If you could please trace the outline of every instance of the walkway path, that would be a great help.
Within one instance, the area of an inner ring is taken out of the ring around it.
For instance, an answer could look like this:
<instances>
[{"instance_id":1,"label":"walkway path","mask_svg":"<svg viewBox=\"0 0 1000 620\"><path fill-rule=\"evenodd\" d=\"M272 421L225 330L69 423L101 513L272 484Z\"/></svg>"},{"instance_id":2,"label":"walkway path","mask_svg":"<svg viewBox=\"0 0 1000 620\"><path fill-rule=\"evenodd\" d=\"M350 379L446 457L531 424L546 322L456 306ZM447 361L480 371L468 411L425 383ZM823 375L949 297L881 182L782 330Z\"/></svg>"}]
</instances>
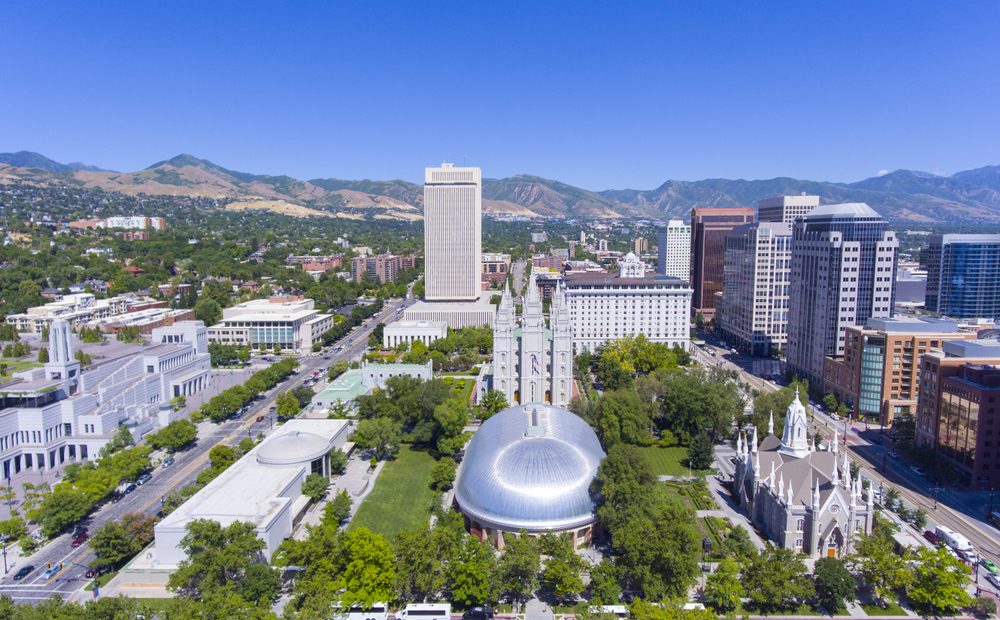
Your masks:
<instances>
[{"instance_id":1,"label":"walkway path","mask_svg":"<svg viewBox=\"0 0 1000 620\"><path fill-rule=\"evenodd\" d=\"M710 492L720 509L708 511L699 511L699 517L701 512L706 512L706 516L719 516L729 519L731 523L744 529L749 535L751 541L757 549L764 549L764 542L747 520L745 516L738 510L729 492L720 482L717 476L706 476L705 478Z\"/></svg>"},{"instance_id":2,"label":"walkway path","mask_svg":"<svg viewBox=\"0 0 1000 620\"><path fill-rule=\"evenodd\" d=\"M524 620L554 620L555 616L550 606L546 603L535 598L533 598L526 603L524 610Z\"/></svg>"},{"instance_id":3,"label":"walkway path","mask_svg":"<svg viewBox=\"0 0 1000 620\"><path fill-rule=\"evenodd\" d=\"M380 461L374 471L370 470L370 461L355 454L349 460L347 469L344 474L333 478L326 500L317 504L306 513L293 535L296 540L304 540L307 534L306 525L318 525L323 516L325 504L330 501L342 490L347 490L351 497L352 503L350 516L352 520L364 498L371 492L375 485L375 481L385 465L385 461Z\"/></svg>"}]
</instances>

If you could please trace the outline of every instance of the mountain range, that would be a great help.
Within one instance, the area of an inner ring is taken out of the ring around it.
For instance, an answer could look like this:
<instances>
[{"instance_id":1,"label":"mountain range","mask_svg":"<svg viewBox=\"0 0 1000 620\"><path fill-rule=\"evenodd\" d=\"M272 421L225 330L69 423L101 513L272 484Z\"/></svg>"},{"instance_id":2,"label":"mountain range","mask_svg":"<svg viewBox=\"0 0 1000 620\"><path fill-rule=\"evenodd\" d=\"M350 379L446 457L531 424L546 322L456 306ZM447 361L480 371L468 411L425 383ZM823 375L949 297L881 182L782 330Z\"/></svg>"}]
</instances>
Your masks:
<instances>
[{"instance_id":1,"label":"mountain range","mask_svg":"<svg viewBox=\"0 0 1000 620\"><path fill-rule=\"evenodd\" d=\"M483 181L483 211L529 216L600 217L687 218L692 206L722 207L753 206L764 197L805 193L819 195L823 203L865 202L893 222L966 224L1000 223L1000 166L989 166L945 176L903 169L850 184L783 178L760 180L709 179L698 181L667 181L653 190L618 190L592 191L537 176L523 175ZM0 154L0 183L66 184L131 194L206 196L230 199L227 209L267 209L292 215L419 220L422 210L422 186L407 181L347 180L333 178L302 180L284 175L275 176L238 172L184 153L135 172L117 172L77 163L62 164L37 153L25 151Z\"/></svg>"}]
</instances>

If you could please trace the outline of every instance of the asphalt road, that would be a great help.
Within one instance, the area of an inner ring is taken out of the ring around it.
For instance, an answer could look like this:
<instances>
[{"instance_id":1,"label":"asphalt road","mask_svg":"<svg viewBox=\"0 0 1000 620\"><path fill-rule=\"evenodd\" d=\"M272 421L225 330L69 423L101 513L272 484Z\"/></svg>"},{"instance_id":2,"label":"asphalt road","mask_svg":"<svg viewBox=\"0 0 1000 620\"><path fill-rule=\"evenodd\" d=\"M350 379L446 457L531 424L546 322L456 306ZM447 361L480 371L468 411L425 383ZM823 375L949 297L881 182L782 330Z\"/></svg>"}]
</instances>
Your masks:
<instances>
[{"instance_id":1,"label":"asphalt road","mask_svg":"<svg viewBox=\"0 0 1000 620\"><path fill-rule=\"evenodd\" d=\"M105 503L83 523L91 533L110 520L118 520L127 513L155 514L160 510L162 499L172 492L194 481L201 470L208 465L208 453L216 444L235 445L245 437L255 437L260 433L268 434L273 421L268 414L278 395L302 384L316 370L325 368L342 359L349 361L360 356L365 352L369 335L380 322L388 322L402 315L396 311L415 302L400 300L386 305L385 309L366 324L358 327L335 345L322 352L298 357L300 365L296 374L272 390L239 419L229 420L213 427L210 436L202 438L192 447L175 455L175 462L168 468L159 467L152 472L153 479L118 501ZM22 560L18 566L9 566L9 572L0 579L0 595L6 595L20 603L34 603L58 594L65 598L88 584L84 574L95 555L87 543L75 549L71 547L72 534L66 533L52 540L27 560ZM36 569L22 581L16 582L11 579L19 568L31 564ZM65 569L48 580L42 575L51 561L52 565L63 563ZM334 350L342 345L340 352Z\"/></svg>"},{"instance_id":2,"label":"asphalt road","mask_svg":"<svg viewBox=\"0 0 1000 620\"><path fill-rule=\"evenodd\" d=\"M864 477L880 487L895 487L907 504L924 509L928 516L927 529L933 530L936 525L942 525L966 536L981 555L1000 564L1000 531L982 520L983 515L975 513L973 508L965 505L957 491L935 487L927 478L911 470L911 465L900 455L894 458L888 455L892 450L891 444L883 444L884 436L877 425L866 429L863 423L851 425L843 420L834 420L822 410L809 403L815 428L829 437L835 429L841 433L841 449L845 448L843 440L846 427L847 436L846 449L851 460L862 466ZM702 347L692 347L694 358L704 365L739 371L742 380L760 391L775 391L781 387L772 382L748 373L743 366L748 359L709 342ZM985 580L983 569L978 576L977 585L985 590L1000 592Z\"/></svg>"}]
</instances>

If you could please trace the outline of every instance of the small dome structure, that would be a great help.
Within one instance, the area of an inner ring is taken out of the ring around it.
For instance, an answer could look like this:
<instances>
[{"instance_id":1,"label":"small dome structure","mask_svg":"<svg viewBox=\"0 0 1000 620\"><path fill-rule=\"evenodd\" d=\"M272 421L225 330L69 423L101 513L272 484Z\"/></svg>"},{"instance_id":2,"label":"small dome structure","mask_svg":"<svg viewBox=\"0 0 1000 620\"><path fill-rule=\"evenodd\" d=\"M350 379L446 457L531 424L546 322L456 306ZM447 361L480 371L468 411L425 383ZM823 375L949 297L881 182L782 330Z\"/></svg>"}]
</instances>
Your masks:
<instances>
[{"instance_id":1,"label":"small dome structure","mask_svg":"<svg viewBox=\"0 0 1000 620\"><path fill-rule=\"evenodd\" d=\"M577 541L589 542L595 517L595 504L589 488L605 455L593 430L585 421L566 409L542 404L530 404L506 409L487 420L475 434L469 445L456 485L455 499L473 533L492 538L502 547L501 532L516 533L522 530L535 534L550 532L570 532Z\"/></svg>"},{"instance_id":2,"label":"small dome structure","mask_svg":"<svg viewBox=\"0 0 1000 620\"><path fill-rule=\"evenodd\" d=\"M276 437L261 445L257 453L258 463L272 465L290 465L306 463L322 457L329 451L329 442L321 436L312 433L300 431L293 431L286 434Z\"/></svg>"}]
</instances>

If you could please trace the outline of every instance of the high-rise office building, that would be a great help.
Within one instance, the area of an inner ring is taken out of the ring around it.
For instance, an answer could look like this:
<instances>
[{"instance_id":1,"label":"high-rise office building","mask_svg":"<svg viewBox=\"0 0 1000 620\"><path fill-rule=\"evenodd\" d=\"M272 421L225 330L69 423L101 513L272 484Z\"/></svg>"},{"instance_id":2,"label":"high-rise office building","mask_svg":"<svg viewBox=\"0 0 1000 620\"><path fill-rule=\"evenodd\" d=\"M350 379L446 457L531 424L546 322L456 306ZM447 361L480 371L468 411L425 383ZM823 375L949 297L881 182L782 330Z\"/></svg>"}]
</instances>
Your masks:
<instances>
[{"instance_id":1,"label":"high-rise office building","mask_svg":"<svg viewBox=\"0 0 1000 620\"><path fill-rule=\"evenodd\" d=\"M438 167L429 167L425 169L424 207L425 299L429 301L474 301L480 295L481 262L481 197L482 193L481 170L477 167L456 167L448 162Z\"/></svg>"},{"instance_id":2,"label":"high-rise office building","mask_svg":"<svg viewBox=\"0 0 1000 620\"><path fill-rule=\"evenodd\" d=\"M691 262L691 227L681 220L671 219L666 225L659 229L658 240L658 251L657 274L678 278L688 281L691 277L690 268Z\"/></svg>"},{"instance_id":3,"label":"high-rise office building","mask_svg":"<svg viewBox=\"0 0 1000 620\"><path fill-rule=\"evenodd\" d=\"M767 356L771 351L784 348L787 336L792 230L791 224L780 222L759 222L735 227L726 238L723 295L716 317L717 325L730 343L752 355Z\"/></svg>"},{"instance_id":4,"label":"high-rise office building","mask_svg":"<svg viewBox=\"0 0 1000 620\"><path fill-rule=\"evenodd\" d=\"M736 226L754 222L754 212L753 208L707 208L697 207L691 210L691 270L690 281L693 289L692 313L701 315L706 320L714 319L716 294L722 292L722 283L726 235Z\"/></svg>"},{"instance_id":5,"label":"high-rise office building","mask_svg":"<svg viewBox=\"0 0 1000 620\"><path fill-rule=\"evenodd\" d=\"M899 240L880 215L863 202L818 206L794 224L792 249L790 301L786 358L789 369L816 385L821 385L825 358L843 356L846 328L864 324L869 317L892 317L896 257Z\"/></svg>"},{"instance_id":6,"label":"high-rise office building","mask_svg":"<svg viewBox=\"0 0 1000 620\"><path fill-rule=\"evenodd\" d=\"M1000 234L940 234L931 236L927 258L928 271L925 309L956 318L981 318L1000 319Z\"/></svg>"},{"instance_id":7,"label":"high-rise office building","mask_svg":"<svg viewBox=\"0 0 1000 620\"><path fill-rule=\"evenodd\" d=\"M797 196L782 196L767 198L758 202L758 211L757 220L761 222L780 222L793 224L795 220L803 217L810 211L819 206L819 196L801 194Z\"/></svg>"}]
</instances>

